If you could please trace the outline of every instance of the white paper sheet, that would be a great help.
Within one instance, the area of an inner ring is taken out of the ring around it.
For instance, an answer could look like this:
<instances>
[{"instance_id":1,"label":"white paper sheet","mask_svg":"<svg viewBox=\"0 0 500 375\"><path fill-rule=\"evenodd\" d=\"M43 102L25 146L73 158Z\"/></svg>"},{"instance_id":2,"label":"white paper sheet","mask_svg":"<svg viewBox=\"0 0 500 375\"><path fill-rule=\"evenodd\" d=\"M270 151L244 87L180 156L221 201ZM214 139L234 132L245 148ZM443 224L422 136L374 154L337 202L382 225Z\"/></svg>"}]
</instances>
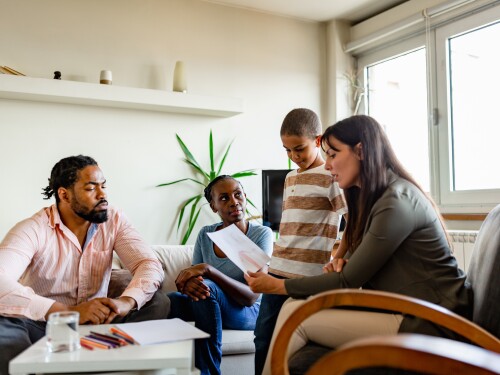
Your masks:
<instances>
[{"instance_id":1,"label":"white paper sheet","mask_svg":"<svg viewBox=\"0 0 500 375\"><path fill-rule=\"evenodd\" d=\"M243 233L237 226L233 224L223 229L212 233L206 233L209 237L227 256L233 263L245 273L248 271L255 272L262 268L266 263L270 261L270 257Z\"/></svg>"},{"instance_id":2,"label":"white paper sheet","mask_svg":"<svg viewBox=\"0 0 500 375\"><path fill-rule=\"evenodd\" d=\"M193 339L206 338L210 336L209 334L178 318L166 319L129 323L116 324L116 328L120 329L135 339L135 341L142 345L146 345Z\"/></svg>"}]
</instances>

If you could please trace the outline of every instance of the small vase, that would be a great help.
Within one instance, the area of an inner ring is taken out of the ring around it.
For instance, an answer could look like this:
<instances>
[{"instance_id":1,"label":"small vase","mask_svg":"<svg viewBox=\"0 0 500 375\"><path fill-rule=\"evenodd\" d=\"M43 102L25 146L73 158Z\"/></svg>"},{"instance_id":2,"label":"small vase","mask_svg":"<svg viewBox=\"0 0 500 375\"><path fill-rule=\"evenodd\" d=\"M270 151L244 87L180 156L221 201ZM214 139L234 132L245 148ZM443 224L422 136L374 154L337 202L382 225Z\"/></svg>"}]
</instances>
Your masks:
<instances>
[{"instance_id":1,"label":"small vase","mask_svg":"<svg viewBox=\"0 0 500 375\"><path fill-rule=\"evenodd\" d=\"M186 78L185 65L183 61L177 61L175 65L173 83L173 91L186 93L187 91L187 83Z\"/></svg>"}]
</instances>

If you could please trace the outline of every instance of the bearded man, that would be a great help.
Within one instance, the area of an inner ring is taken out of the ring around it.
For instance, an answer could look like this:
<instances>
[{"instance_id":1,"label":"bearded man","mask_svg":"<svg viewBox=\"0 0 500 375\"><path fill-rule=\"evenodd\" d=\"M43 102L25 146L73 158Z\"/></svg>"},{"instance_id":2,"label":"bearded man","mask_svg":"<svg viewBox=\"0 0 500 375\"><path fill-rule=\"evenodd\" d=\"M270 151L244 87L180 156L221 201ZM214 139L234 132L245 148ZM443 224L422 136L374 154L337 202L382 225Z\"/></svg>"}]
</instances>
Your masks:
<instances>
[{"instance_id":1,"label":"bearded man","mask_svg":"<svg viewBox=\"0 0 500 375\"><path fill-rule=\"evenodd\" d=\"M91 324L118 323L167 318L171 301L158 290L164 277L162 267L150 247L146 244L121 211L107 205L106 180L96 161L88 156L78 155L62 159L53 167L48 186L42 190L46 200L55 197L55 204L41 210L31 217L16 224L7 234L0 244L0 374L8 374L8 364L11 359L44 336L47 317L50 313L60 311L78 311L80 316L80 324ZM119 298L107 298L112 265L113 251L117 253L122 262L134 276Z\"/></svg>"}]
</instances>

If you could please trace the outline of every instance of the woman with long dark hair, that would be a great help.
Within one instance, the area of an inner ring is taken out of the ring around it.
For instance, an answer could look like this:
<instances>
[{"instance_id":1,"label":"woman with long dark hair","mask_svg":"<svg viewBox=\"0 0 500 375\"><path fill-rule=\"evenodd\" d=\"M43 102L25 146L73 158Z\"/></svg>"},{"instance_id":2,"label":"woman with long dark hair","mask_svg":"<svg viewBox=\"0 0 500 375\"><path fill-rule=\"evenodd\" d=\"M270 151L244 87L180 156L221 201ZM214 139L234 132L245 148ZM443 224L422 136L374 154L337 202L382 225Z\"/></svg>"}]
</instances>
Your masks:
<instances>
[{"instance_id":1,"label":"woman with long dark hair","mask_svg":"<svg viewBox=\"0 0 500 375\"><path fill-rule=\"evenodd\" d=\"M298 279L280 280L260 272L250 273L246 279L252 291L275 294L287 294L296 299L302 299L327 290L345 288L363 288L398 293L436 303L466 317L470 317L470 294L465 282L465 274L459 269L452 253L443 222L435 204L399 162L384 131L378 122L369 116L358 115L343 120L328 128L322 136L322 145L327 156L325 165L344 191L349 212L344 236L347 253L343 260L325 265L325 274ZM395 334L399 332L415 332L446 337L449 333L432 324L410 316L380 312L333 309L322 311L314 315L314 319L306 320L292 338L289 356L310 341L332 348L354 339L375 334ZM290 314L304 302L291 299L282 307L275 334ZM269 371L269 359L264 372Z\"/></svg>"}]
</instances>

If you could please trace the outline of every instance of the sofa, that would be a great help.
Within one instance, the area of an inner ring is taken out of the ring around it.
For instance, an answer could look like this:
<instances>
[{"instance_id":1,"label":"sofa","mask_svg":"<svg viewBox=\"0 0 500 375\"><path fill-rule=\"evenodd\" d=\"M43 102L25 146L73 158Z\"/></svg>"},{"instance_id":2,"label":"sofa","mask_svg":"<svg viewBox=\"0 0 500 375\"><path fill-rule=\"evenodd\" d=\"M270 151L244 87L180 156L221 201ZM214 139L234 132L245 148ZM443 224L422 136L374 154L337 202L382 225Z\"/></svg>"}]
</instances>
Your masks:
<instances>
[{"instance_id":1,"label":"sofa","mask_svg":"<svg viewBox=\"0 0 500 375\"><path fill-rule=\"evenodd\" d=\"M232 330L224 329L222 340L222 350L223 354L221 366L222 375L230 375L234 374L243 375L254 375L254 356L255 348L253 340L254 336L253 331ZM193 245L156 245L152 247L159 260L161 261L165 276L162 286L162 290L166 293L177 290L175 284L175 279L181 270L188 267L192 264ZM113 267L108 294L111 298L119 295L123 289L123 285L127 285L130 280L131 275L124 267L116 253L113 260Z\"/></svg>"}]
</instances>

